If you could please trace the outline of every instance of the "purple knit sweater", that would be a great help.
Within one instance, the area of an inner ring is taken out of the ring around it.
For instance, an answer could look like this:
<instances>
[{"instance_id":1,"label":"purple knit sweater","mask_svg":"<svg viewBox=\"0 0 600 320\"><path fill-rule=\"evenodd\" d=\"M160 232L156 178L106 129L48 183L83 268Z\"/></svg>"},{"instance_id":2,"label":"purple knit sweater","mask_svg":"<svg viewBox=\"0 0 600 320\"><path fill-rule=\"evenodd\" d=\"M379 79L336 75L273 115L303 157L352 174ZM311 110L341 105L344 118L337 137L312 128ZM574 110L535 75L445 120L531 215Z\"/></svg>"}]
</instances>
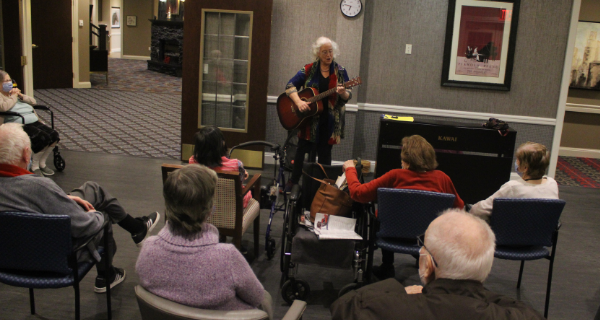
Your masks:
<instances>
[{"instance_id":1,"label":"purple knit sweater","mask_svg":"<svg viewBox=\"0 0 600 320\"><path fill-rule=\"evenodd\" d=\"M140 279L141 286L156 295L181 304L204 309L221 310L241 310L252 309L260 305L264 294L264 289L247 262L241 254L233 245L219 243L219 236L217 228L205 222L202 232L198 234L197 238L190 240L172 234L168 223L156 236L151 236L145 242L140 252L136 265L136 269Z\"/></svg>"}]
</instances>

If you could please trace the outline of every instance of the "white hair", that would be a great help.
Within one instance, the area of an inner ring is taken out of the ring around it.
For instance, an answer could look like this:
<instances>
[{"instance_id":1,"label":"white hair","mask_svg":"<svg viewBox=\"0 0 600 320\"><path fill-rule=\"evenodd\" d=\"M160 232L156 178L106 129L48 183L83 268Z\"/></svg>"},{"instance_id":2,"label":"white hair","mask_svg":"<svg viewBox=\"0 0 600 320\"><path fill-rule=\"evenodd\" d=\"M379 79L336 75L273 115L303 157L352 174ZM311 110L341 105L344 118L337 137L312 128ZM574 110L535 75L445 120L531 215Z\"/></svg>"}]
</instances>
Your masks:
<instances>
[{"instance_id":1,"label":"white hair","mask_svg":"<svg viewBox=\"0 0 600 320\"><path fill-rule=\"evenodd\" d=\"M23 129L23 125L18 123L7 123L0 125L0 164L7 164L14 165L18 164L23 154L23 150L26 148L30 148L30 139Z\"/></svg>"},{"instance_id":2,"label":"white hair","mask_svg":"<svg viewBox=\"0 0 600 320\"><path fill-rule=\"evenodd\" d=\"M326 37L322 36L317 39L312 45L312 53L315 59L318 59L318 55L321 47L326 44L331 44L333 51L333 58L335 59L339 53L339 48L337 44L337 43Z\"/></svg>"},{"instance_id":3,"label":"white hair","mask_svg":"<svg viewBox=\"0 0 600 320\"><path fill-rule=\"evenodd\" d=\"M437 263L436 278L442 278L462 280L474 280L482 282L486 279L492 269L495 247L495 236L488 224L481 219L459 209L449 209L441 214L438 218L431 223L426 233L426 246Z\"/></svg>"}]
</instances>

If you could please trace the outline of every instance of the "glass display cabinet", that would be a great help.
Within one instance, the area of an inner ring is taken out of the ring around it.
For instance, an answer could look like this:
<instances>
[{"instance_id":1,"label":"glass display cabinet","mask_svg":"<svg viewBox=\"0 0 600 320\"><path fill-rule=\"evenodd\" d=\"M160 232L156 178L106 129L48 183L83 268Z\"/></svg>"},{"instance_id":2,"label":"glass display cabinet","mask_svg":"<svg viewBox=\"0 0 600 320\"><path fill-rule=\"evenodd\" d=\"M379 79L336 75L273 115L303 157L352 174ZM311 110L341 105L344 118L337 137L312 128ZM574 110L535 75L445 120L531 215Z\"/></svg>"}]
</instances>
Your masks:
<instances>
[{"instance_id":1,"label":"glass display cabinet","mask_svg":"<svg viewBox=\"0 0 600 320\"><path fill-rule=\"evenodd\" d=\"M251 48L253 11L242 11L203 9L200 45L200 64L198 126L215 125L226 131L247 132L248 126L248 105L250 70L250 56Z\"/></svg>"}]
</instances>

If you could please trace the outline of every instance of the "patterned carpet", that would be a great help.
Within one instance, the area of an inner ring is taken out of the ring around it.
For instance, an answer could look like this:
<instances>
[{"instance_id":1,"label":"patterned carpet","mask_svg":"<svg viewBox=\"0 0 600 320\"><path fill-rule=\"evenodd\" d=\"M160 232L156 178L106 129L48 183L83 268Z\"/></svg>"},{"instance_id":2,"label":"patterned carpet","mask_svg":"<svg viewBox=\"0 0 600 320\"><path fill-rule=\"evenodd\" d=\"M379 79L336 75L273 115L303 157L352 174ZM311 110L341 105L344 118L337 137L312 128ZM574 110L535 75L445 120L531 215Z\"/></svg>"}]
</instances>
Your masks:
<instances>
[{"instance_id":1,"label":"patterned carpet","mask_svg":"<svg viewBox=\"0 0 600 320\"><path fill-rule=\"evenodd\" d=\"M559 157L556 174L555 178L559 185L576 186L591 188L600 188L600 159L569 157Z\"/></svg>"},{"instance_id":2,"label":"patterned carpet","mask_svg":"<svg viewBox=\"0 0 600 320\"><path fill-rule=\"evenodd\" d=\"M105 75L101 74L91 74L90 79L93 89L114 90L160 93L168 93L181 95L182 87L182 78L172 76L152 71L147 70L147 62L143 60L114 59L108 58L109 69L108 84L107 86Z\"/></svg>"},{"instance_id":3,"label":"patterned carpet","mask_svg":"<svg viewBox=\"0 0 600 320\"><path fill-rule=\"evenodd\" d=\"M55 115L55 126L61 137L60 148L67 150L98 152L146 157L180 159L180 135L181 95L161 94L142 92L111 91L91 89L46 89L34 91L37 103L51 107ZM50 125L49 114L42 111L38 114Z\"/></svg>"}]
</instances>

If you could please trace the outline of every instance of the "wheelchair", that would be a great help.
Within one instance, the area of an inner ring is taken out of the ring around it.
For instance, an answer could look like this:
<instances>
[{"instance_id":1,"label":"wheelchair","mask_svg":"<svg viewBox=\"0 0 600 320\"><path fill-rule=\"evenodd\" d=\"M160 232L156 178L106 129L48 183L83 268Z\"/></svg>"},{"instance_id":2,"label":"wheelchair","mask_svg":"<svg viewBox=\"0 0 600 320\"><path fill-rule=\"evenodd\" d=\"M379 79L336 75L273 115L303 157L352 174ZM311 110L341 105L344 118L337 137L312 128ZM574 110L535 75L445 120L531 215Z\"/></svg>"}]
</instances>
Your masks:
<instances>
[{"instance_id":1,"label":"wheelchair","mask_svg":"<svg viewBox=\"0 0 600 320\"><path fill-rule=\"evenodd\" d=\"M342 288L339 292L339 297L352 290L358 289L369 282L367 269L369 265L367 261L371 260L373 247L370 243L374 240L372 224L373 209L371 204L363 204L355 202L352 209L352 218L357 219L355 232L361 236L364 240L329 240L319 241L317 236L298 221L305 211L309 211L313 199L321 183L307 176L307 174L318 179L329 177L334 180L343 173L342 166L323 166L323 170L318 164L308 162L303 167L305 173L302 178L302 187L295 185L286 204L282 239L280 267L282 273L280 285L282 298L290 305L295 300L306 300L310 292L309 282L296 278L299 264L308 264L322 267L348 269L352 268L354 272L354 281ZM357 172L362 183L362 167L360 159L358 159Z\"/></svg>"},{"instance_id":2,"label":"wheelchair","mask_svg":"<svg viewBox=\"0 0 600 320\"><path fill-rule=\"evenodd\" d=\"M65 168L66 164L64 160L59 151L58 144L53 148L54 160L53 158L54 165L58 172L62 172ZM54 129L54 115L51 109L46 106L40 105L36 105L32 107L36 110L42 110L46 111L50 113L51 121L51 128ZM9 111L0 112L0 116L15 116L21 118L23 124L25 124L25 120L23 116L18 113Z\"/></svg>"}]
</instances>

